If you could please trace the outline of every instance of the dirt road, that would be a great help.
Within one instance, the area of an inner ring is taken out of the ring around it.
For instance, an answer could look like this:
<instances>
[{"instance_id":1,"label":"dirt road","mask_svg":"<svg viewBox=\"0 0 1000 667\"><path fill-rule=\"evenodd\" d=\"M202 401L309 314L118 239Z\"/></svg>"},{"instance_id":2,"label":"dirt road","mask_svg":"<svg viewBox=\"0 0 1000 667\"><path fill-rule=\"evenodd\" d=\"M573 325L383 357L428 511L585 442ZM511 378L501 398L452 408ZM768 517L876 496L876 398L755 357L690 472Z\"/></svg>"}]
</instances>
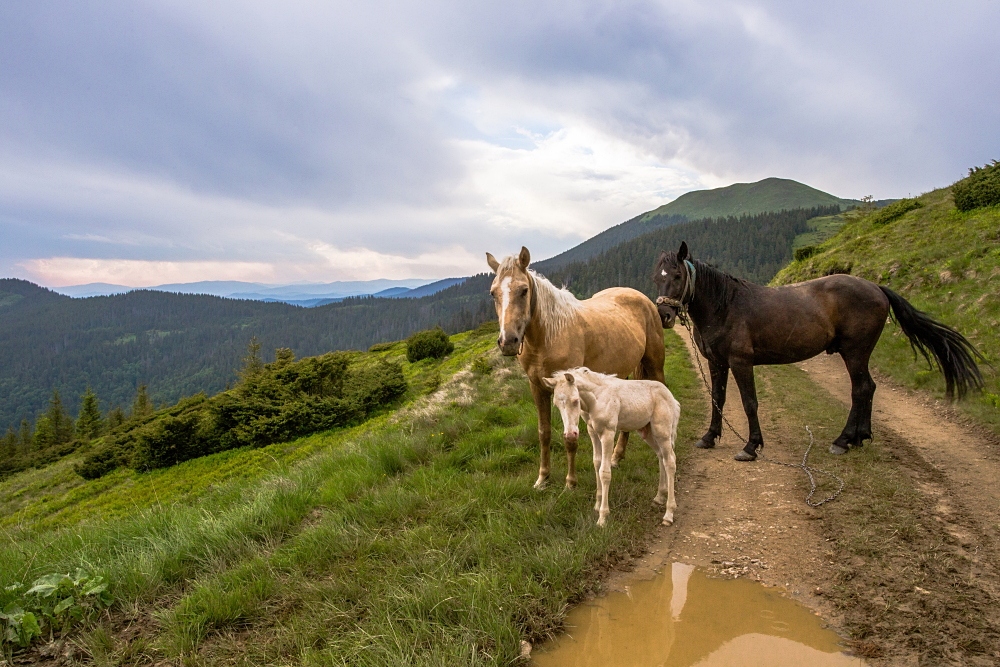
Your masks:
<instances>
[{"instance_id":1,"label":"dirt road","mask_svg":"<svg viewBox=\"0 0 1000 667\"><path fill-rule=\"evenodd\" d=\"M757 368L757 380L766 459L799 462L810 439L803 426L810 424L816 438L809 464L835 471L848 483L841 498L814 510L803 502L809 485L804 472L763 461L743 464L731 460L743 443L727 431L714 450L693 450L679 470L676 525L661 530L634 572L616 574L607 585L620 591L631 578L648 576L672 562L690 563L729 577L747 577L782 589L818 613L845 637L858 654L874 665L1000 664L1000 468L996 461L1000 446L949 418L946 410L895 387L881 377L875 399L875 444L836 458L825 451L846 420L850 389L841 359L824 355L796 367ZM742 432L747 426L734 382L730 381L725 415ZM822 484L816 498L826 497L836 486L831 482Z\"/></svg>"}]
</instances>

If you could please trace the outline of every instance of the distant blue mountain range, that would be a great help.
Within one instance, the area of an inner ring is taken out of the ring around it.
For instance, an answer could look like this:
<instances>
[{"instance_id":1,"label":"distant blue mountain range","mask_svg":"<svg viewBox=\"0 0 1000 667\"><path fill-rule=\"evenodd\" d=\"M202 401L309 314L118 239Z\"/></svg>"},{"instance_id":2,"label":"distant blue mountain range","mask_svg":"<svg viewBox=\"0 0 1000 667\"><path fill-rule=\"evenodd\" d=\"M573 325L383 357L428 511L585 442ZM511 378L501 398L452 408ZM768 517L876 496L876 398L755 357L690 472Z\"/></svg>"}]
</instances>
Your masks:
<instances>
[{"instance_id":1,"label":"distant blue mountain range","mask_svg":"<svg viewBox=\"0 0 1000 667\"><path fill-rule=\"evenodd\" d=\"M328 283L313 283L277 285L236 281L206 281L187 283L167 284L143 288L101 283L54 288L53 291L75 298L82 298L126 293L139 289L188 294L205 294L222 297L269 302L281 302L304 307L314 307L358 296L374 296L388 298L416 298L431 295L453 285L464 282L467 278L450 278L431 282L419 279L395 280L382 279L367 281L339 281Z\"/></svg>"}]
</instances>

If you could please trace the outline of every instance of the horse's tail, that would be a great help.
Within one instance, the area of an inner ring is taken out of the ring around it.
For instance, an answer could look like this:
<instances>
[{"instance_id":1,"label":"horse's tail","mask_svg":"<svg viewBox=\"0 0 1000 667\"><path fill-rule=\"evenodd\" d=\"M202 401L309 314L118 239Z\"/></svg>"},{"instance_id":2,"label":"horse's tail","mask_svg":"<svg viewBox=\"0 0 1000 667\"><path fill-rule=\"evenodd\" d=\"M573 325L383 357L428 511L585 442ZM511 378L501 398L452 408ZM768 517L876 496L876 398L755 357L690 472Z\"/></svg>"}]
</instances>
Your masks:
<instances>
[{"instance_id":1,"label":"horse's tail","mask_svg":"<svg viewBox=\"0 0 1000 667\"><path fill-rule=\"evenodd\" d=\"M902 297L887 287L879 286L888 299L895 319L908 339L915 352L919 351L930 365L932 353L937 365L944 375L946 383L946 393L949 398L953 397L956 389L959 398L963 397L969 389L981 390L983 386L983 378L975 360L986 361L983 357L967 339L954 329L933 319L927 314L918 310Z\"/></svg>"}]
</instances>

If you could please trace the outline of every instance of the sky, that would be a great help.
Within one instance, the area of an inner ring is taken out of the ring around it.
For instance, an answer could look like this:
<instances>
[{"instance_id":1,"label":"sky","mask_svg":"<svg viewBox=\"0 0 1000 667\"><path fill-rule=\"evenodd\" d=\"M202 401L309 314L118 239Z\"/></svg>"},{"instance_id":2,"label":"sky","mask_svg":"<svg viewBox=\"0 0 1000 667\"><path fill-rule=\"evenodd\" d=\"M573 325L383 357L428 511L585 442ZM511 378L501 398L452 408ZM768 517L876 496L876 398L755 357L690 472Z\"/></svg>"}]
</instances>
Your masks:
<instances>
[{"instance_id":1,"label":"sky","mask_svg":"<svg viewBox=\"0 0 1000 667\"><path fill-rule=\"evenodd\" d=\"M399 2L54 2L0 3L0 276L21 277L50 287L96 282L141 286L204 280L240 280L273 283L450 277L486 271L485 251L500 256L527 246L535 259L552 256L605 229L692 191L775 176L797 180L842 197L902 198L949 184L1000 154L1000 0L937 2L745 2L741 1Z\"/></svg>"}]
</instances>

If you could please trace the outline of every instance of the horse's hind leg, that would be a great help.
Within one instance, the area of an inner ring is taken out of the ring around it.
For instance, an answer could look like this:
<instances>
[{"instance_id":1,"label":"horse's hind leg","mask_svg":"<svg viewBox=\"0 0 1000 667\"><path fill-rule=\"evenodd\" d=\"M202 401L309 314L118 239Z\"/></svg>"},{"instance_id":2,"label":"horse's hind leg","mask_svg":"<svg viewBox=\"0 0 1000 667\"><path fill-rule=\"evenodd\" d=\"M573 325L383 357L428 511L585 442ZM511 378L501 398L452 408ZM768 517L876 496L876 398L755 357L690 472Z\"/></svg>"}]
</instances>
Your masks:
<instances>
[{"instance_id":1,"label":"horse's hind leg","mask_svg":"<svg viewBox=\"0 0 1000 667\"><path fill-rule=\"evenodd\" d=\"M665 490L666 496L666 504L665 511L662 521L663 525L672 525L674 518L674 512L677 506L675 491L676 456L675 449L677 418L672 417L665 423L661 422L661 426L652 425L652 439L655 443L660 464L661 476L660 489L656 498L661 498Z\"/></svg>"},{"instance_id":2,"label":"horse's hind leg","mask_svg":"<svg viewBox=\"0 0 1000 667\"><path fill-rule=\"evenodd\" d=\"M861 353L846 351L841 352L852 382L852 406L844 429L828 450L833 454L845 454L851 446L860 447L864 441L872 439L871 418L873 398L876 386L869 371L868 365L871 349Z\"/></svg>"},{"instance_id":3,"label":"horse's hind leg","mask_svg":"<svg viewBox=\"0 0 1000 667\"><path fill-rule=\"evenodd\" d=\"M611 460L611 466L616 467L625 454L626 447L629 439L629 433L624 431L619 433L614 449Z\"/></svg>"},{"instance_id":4,"label":"horse's hind leg","mask_svg":"<svg viewBox=\"0 0 1000 667\"><path fill-rule=\"evenodd\" d=\"M639 431L642 437L654 452L657 456L659 471L658 491L652 502L658 505L665 505L667 494L667 473L661 441L654 434L652 424L650 424Z\"/></svg>"}]
</instances>

